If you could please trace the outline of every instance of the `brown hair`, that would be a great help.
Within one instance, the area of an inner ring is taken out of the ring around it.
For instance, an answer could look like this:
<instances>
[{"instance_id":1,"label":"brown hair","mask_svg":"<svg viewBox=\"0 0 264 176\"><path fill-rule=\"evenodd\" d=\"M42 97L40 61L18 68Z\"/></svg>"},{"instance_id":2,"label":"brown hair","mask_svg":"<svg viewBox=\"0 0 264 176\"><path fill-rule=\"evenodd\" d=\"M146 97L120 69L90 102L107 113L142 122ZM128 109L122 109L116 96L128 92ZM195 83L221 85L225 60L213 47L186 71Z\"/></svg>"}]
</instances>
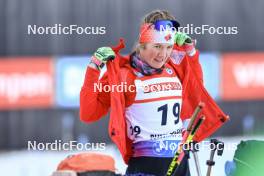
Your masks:
<instances>
[{"instance_id":1,"label":"brown hair","mask_svg":"<svg viewBox=\"0 0 264 176\"><path fill-rule=\"evenodd\" d=\"M142 24L146 23L150 23L154 24L157 20L176 20L174 16L167 11L163 10L156 10L152 11L150 13L146 14L142 21Z\"/></svg>"},{"instance_id":2,"label":"brown hair","mask_svg":"<svg viewBox=\"0 0 264 176\"><path fill-rule=\"evenodd\" d=\"M150 23L154 24L157 20L176 20L174 16L170 13L168 11L162 10L156 9L158 10L154 10L144 16L142 20L141 25L145 23ZM145 48L145 44L140 44L137 40L133 48L133 54L135 51L138 55L139 54L140 48Z\"/></svg>"}]
</instances>

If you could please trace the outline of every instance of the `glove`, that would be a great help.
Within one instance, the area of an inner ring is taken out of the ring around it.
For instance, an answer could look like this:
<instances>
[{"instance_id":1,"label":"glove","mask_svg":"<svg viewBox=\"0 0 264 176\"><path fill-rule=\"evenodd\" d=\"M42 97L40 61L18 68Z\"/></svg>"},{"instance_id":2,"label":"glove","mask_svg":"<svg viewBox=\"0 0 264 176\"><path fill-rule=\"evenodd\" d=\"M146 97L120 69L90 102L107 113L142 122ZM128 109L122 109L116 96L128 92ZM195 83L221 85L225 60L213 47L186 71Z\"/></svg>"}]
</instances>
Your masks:
<instances>
[{"instance_id":1,"label":"glove","mask_svg":"<svg viewBox=\"0 0 264 176\"><path fill-rule=\"evenodd\" d=\"M190 38L187 34L181 32L177 32L175 36L174 42L179 46L181 46L187 43L191 44L192 42L191 36Z\"/></svg>"},{"instance_id":2,"label":"glove","mask_svg":"<svg viewBox=\"0 0 264 176\"><path fill-rule=\"evenodd\" d=\"M192 40L191 37L186 34L181 32L177 32L175 36L174 42L179 46L183 46L184 49L189 56L191 56L195 55L196 51L195 46L195 41Z\"/></svg>"},{"instance_id":3,"label":"glove","mask_svg":"<svg viewBox=\"0 0 264 176\"><path fill-rule=\"evenodd\" d=\"M109 47L100 47L102 48L98 48L92 57L91 60L94 64L96 64L99 69L101 69L108 60L113 60L115 57L115 52Z\"/></svg>"}]
</instances>

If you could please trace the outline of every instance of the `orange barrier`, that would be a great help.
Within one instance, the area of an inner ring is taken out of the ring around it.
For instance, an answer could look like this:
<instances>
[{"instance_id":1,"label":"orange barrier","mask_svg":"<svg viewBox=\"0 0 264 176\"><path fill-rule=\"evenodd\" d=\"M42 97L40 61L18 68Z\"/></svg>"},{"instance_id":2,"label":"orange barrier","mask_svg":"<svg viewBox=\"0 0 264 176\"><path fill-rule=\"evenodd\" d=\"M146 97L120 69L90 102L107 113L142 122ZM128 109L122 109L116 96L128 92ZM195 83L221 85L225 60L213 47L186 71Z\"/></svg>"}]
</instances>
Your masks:
<instances>
[{"instance_id":1,"label":"orange barrier","mask_svg":"<svg viewBox=\"0 0 264 176\"><path fill-rule=\"evenodd\" d=\"M57 171L68 170L74 171L78 173L80 172L95 171L106 171L115 172L115 163L114 159L110 156L102 154L90 153L81 153L79 154L73 155L68 157L62 161L60 163L57 169Z\"/></svg>"}]
</instances>

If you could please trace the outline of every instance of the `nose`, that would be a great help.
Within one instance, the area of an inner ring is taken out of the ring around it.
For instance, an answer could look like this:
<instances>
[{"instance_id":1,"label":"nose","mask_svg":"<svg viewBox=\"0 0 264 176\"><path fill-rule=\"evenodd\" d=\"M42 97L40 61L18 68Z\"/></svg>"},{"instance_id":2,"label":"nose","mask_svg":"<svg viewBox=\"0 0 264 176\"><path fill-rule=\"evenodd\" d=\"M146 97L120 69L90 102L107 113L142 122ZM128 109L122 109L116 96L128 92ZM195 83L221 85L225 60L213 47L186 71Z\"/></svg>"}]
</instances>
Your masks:
<instances>
[{"instance_id":1,"label":"nose","mask_svg":"<svg viewBox=\"0 0 264 176\"><path fill-rule=\"evenodd\" d=\"M161 48L159 52L159 57L167 58L165 57L167 57L167 49L164 47L165 48Z\"/></svg>"}]
</instances>

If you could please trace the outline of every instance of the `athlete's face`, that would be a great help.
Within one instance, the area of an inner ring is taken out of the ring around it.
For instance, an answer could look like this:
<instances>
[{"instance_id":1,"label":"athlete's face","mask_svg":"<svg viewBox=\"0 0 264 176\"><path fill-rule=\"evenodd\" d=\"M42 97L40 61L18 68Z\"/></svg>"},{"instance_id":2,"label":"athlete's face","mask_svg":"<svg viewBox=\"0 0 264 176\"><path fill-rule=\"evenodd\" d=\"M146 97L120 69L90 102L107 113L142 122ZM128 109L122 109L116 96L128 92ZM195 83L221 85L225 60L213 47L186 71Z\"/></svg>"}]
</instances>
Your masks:
<instances>
[{"instance_id":1,"label":"athlete's face","mask_svg":"<svg viewBox=\"0 0 264 176\"><path fill-rule=\"evenodd\" d=\"M146 45L145 43L145 48L141 49L139 54L140 58L152 67L155 68L160 68L164 65L171 54L173 49L173 45L169 44L153 43L147 43Z\"/></svg>"}]
</instances>

